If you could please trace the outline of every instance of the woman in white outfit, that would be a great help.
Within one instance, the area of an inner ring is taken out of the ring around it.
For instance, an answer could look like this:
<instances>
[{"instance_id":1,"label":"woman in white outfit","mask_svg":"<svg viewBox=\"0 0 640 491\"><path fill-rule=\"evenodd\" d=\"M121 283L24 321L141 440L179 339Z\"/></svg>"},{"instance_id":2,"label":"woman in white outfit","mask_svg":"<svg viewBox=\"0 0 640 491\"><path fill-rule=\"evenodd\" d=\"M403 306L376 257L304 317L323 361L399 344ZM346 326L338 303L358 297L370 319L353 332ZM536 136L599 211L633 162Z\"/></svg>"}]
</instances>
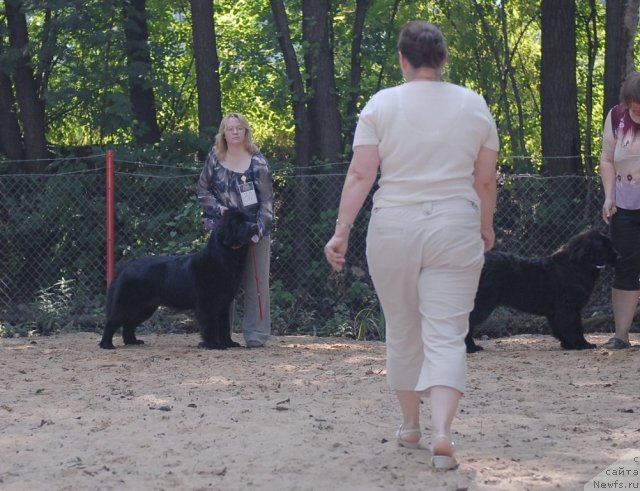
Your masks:
<instances>
[{"instance_id":1,"label":"woman in white outfit","mask_svg":"<svg viewBox=\"0 0 640 491\"><path fill-rule=\"evenodd\" d=\"M423 21L412 21L403 28L398 40L399 62L405 83L377 92L360 113L354 138L352 159L344 185L334 234L325 247L325 256L336 272L343 270L351 227L380 170L367 237L367 256L370 273L384 313L386 324L387 378L398 399L402 415L402 423L396 433L398 444L415 449L421 437L420 420L420 397L429 396L431 401L432 463L438 471L457 468L451 436L451 425L466 383L466 350L464 341L486 250L494 245L493 217L496 200L496 163L499 141L495 123L483 98L471 90L441 80L441 71L447 60L446 44L438 27Z\"/></svg>"}]
</instances>

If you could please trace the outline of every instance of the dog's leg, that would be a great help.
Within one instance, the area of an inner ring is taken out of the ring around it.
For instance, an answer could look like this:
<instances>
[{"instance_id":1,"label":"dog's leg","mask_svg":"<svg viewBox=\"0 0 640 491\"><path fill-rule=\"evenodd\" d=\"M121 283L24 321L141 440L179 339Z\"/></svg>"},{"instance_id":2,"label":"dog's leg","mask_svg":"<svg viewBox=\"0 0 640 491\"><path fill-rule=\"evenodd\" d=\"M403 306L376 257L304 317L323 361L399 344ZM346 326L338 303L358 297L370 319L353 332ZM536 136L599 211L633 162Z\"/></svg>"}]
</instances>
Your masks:
<instances>
[{"instance_id":1,"label":"dog's leg","mask_svg":"<svg viewBox=\"0 0 640 491\"><path fill-rule=\"evenodd\" d=\"M107 320L103 331L103 335L101 340L99 343L99 347L105 349L115 349L115 346L113 344L113 337L115 333L119 326L119 324L111 320Z\"/></svg>"},{"instance_id":2,"label":"dog's leg","mask_svg":"<svg viewBox=\"0 0 640 491\"><path fill-rule=\"evenodd\" d=\"M557 309L558 310L553 316L549 316L548 319L554 337L560 340L562 349L572 350L593 349L596 345L588 342L584 337L583 327L580 312Z\"/></svg>"},{"instance_id":3,"label":"dog's leg","mask_svg":"<svg viewBox=\"0 0 640 491\"><path fill-rule=\"evenodd\" d=\"M127 324L123 326L123 330L122 334L124 345L143 345L144 341L136 338L135 333L135 328L140 324L135 323L133 324Z\"/></svg>"},{"instance_id":4,"label":"dog's leg","mask_svg":"<svg viewBox=\"0 0 640 491\"><path fill-rule=\"evenodd\" d=\"M473 328L470 323L469 330L466 337L465 338L466 352L469 353L474 353L480 351L482 351L484 348L476 344L473 338Z\"/></svg>"},{"instance_id":5,"label":"dog's leg","mask_svg":"<svg viewBox=\"0 0 640 491\"><path fill-rule=\"evenodd\" d=\"M208 305L206 309L199 305L196 308L195 314L199 325L202 340L199 344L199 347L209 349L216 349L223 350L227 348L221 341L217 327L217 314L215 313L219 308L215 301L212 305Z\"/></svg>"},{"instance_id":6,"label":"dog's leg","mask_svg":"<svg viewBox=\"0 0 640 491\"><path fill-rule=\"evenodd\" d=\"M580 350L587 349L595 349L597 346L594 344L587 341L584 336L584 330L582 322L580 315L577 315L573 323L569 324L568 328L573 334L572 338L574 339L574 349Z\"/></svg>"},{"instance_id":7,"label":"dog's leg","mask_svg":"<svg viewBox=\"0 0 640 491\"><path fill-rule=\"evenodd\" d=\"M582 339L578 341L578 344L576 349L582 350L583 349L595 349L598 345L588 342L582 335Z\"/></svg>"},{"instance_id":8,"label":"dog's leg","mask_svg":"<svg viewBox=\"0 0 640 491\"><path fill-rule=\"evenodd\" d=\"M218 317L217 326L216 326L219 332L219 336L223 344L227 347L239 347L242 346L238 343L233 341L231 337L231 332L232 328L230 319L231 317L231 302L226 307L222 308Z\"/></svg>"},{"instance_id":9,"label":"dog's leg","mask_svg":"<svg viewBox=\"0 0 640 491\"><path fill-rule=\"evenodd\" d=\"M483 292L479 291L476 297L474 307L469 317L469 330L465 338L466 349L467 353L474 353L485 349L476 344L473 337L474 328L486 320L497 306L497 298L490 298L492 295L483 294Z\"/></svg>"},{"instance_id":10,"label":"dog's leg","mask_svg":"<svg viewBox=\"0 0 640 491\"><path fill-rule=\"evenodd\" d=\"M125 345L139 345L144 344L144 341L136 339L135 334L135 328L150 317L155 311L157 307L154 307L142 312L138 313L134 316L124 316L121 311L109 317L104 328L102 340L100 341L99 346L104 349L115 349L112 340L115 333L120 326L123 326L122 337ZM120 305L115 308L126 310L126 307Z\"/></svg>"},{"instance_id":11,"label":"dog's leg","mask_svg":"<svg viewBox=\"0 0 640 491\"><path fill-rule=\"evenodd\" d=\"M123 320L117 307L117 300L119 296L118 288L121 283L117 279L112 282L108 292L106 302L106 320L102 338L98 346L103 349L115 349L113 342L113 337L118 328L122 325Z\"/></svg>"},{"instance_id":12,"label":"dog's leg","mask_svg":"<svg viewBox=\"0 0 640 491\"><path fill-rule=\"evenodd\" d=\"M145 342L137 339L135 335L135 328L151 317L158 307L157 305L154 305L138 312L135 316L130 316L123 324L123 330L122 334L124 345L141 345Z\"/></svg>"}]
</instances>

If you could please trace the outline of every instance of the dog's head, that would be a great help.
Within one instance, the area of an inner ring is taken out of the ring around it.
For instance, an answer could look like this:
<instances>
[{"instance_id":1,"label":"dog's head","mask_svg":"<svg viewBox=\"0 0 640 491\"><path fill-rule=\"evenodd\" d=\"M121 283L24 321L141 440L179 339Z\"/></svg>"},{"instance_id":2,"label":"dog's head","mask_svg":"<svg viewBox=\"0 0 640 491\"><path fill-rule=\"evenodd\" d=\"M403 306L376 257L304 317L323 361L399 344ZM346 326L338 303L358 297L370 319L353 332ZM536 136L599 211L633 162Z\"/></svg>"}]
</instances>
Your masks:
<instances>
[{"instance_id":1,"label":"dog's head","mask_svg":"<svg viewBox=\"0 0 640 491\"><path fill-rule=\"evenodd\" d=\"M257 235L257 227L255 223L255 218L251 218L245 213L239 210L229 209L223 214L221 219L217 223L215 235L219 243L226 248L238 249L250 243L252 236Z\"/></svg>"},{"instance_id":2,"label":"dog's head","mask_svg":"<svg viewBox=\"0 0 640 491\"><path fill-rule=\"evenodd\" d=\"M601 269L607 266L613 266L618 258L618 253L614 248L610 238L606 235L595 230L588 230L574 236L562 247L569 255L570 261L583 267L589 267Z\"/></svg>"}]
</instances>

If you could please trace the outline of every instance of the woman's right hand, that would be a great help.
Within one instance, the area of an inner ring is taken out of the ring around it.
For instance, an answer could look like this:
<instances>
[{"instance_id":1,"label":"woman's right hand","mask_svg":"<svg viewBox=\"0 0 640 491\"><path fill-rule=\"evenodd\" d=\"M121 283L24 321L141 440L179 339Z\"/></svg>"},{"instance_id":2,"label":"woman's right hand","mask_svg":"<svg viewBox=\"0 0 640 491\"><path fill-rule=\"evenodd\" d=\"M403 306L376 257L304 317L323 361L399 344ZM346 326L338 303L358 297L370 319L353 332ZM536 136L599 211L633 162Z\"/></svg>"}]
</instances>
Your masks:
<instances>
[{"instance_id":1,"label":"woman's right hand","mask_svg":"<svg viewBox=\"0 0 640 491\"><path fill-rule=\"evenodd\" d=\"M495 241L495 233L493 227L489 227L481 229L481 236L484 243L484 248L485 252L489 251L494 247Z\"/></svg>"},{"instance_id":2,"label":"woman's right hand","mask_svg":"<svg viewBox=\"0 0 640 491\"><path fill-rule=\"evenodd\" d=\"M324 247L325 257L329 263L336 272L341 272L345 263L345 258L348 245L348 234L346 237L342 236L338 236L338 234L334 234Z\"/></svg>"},{"instance_id":3,"label":"woman's right hand","mask_svg":"<svg viewBox=\"0 0 640 491\"><path fill-rule=\"evenodd\" d=\"M617 211L614 200L612 199L605 199L602 210L602 216L604 221L608 224L610 221L610 219Z\"/></svg>"}]
</instances>

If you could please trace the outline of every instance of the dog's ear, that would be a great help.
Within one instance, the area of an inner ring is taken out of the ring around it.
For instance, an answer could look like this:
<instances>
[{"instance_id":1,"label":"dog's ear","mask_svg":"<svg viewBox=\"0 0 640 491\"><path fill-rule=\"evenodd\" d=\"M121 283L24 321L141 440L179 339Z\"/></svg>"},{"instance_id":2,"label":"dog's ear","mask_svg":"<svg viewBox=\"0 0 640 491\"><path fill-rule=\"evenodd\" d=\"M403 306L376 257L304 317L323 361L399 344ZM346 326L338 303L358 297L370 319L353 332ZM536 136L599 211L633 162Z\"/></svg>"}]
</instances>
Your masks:
<instances>
[{"instance_id":1,"label":"dog's ear","mask_svg":"<svg viewBox=\"0 0 640 491\"><path fill-rule=\"evenodd\" d=\"M595 257L595 243L597 239L590 233L577 235L568 243L566 247L569 253L569 256L572 263L588 266L594 265Z\"/></svg>"},{"instance_id":2,"label":"dog's ear","mask_svg":"<svg viewBox=\"0 0 640 491\"><path fill-rule=\"evenodd\" d=\"M585 264L589 263L589 255L590 255L588 250L583 243L578 243L573 247L569 250L569 254L571 262L577 264Z\"/></svg>"},{"instance_id":3,"label":"dog's ear","mask_svg":"<svg viewBox=\"0 0 640 491\"><path fill-rule=\"evenodd\" d=\"M619 254L614 247L610 238L604 234L600 234L599 239L596 245L595 257L594 260L598 263L597 266L611 266L615 265L619 257Z\"/></svg>"},{"instance_id":4,"label":"dog's ear","mask_svg":"<svg viewBox=\"0 0 640 491\"><path fill-rule=\"evenodd\" d=\"M609 238L594 230L577 236L567 244L567 248L571 262L587 267L611 265L615 263L617 254L612 246Z\"/></svg>"}]
</instances>

